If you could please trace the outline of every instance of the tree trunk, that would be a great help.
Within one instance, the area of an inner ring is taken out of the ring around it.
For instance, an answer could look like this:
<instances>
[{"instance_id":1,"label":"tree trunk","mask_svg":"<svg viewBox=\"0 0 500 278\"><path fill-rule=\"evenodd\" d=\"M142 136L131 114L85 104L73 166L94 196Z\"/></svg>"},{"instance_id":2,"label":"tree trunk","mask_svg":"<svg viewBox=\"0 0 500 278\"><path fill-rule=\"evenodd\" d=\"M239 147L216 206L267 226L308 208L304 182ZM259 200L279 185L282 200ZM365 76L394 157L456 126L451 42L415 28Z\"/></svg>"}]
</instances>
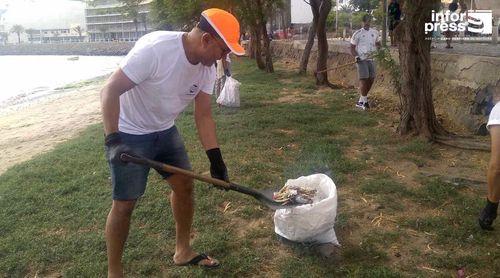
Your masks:
<instances>
[{"instance_id":1,"label":"tree trunk","mask_svg":"<svg viewBox=\"0 0 500 278\"><path fill-rule=\"evenodd\" d=\"M319 5L317 14L318 16L317 32L318 44L318 52L317 67L317 71L324 71L324 72L316 74L316 84L323 86L333 86L328 80L328 72L323 70L327 70L328 50L328 43L326 33L326 20L329 13L332 7L331 0L322 0Z\"/></svg>"},{"instance_id":2,"label":"tree trunk","mask_svg":"<svg viewBox=\"0 0 500 278\"><path fill-rule=\"evenodd\" d=\"M401 70L401 120L398 130L400 134L406 134L413 133L432 139L435 134L447 134L437 120L434 109L432 96L431 77L430 48L431 41L426 39L423 26L425 22L431 22L431 11L440 0L413 0L404 2L403 12L405 13L405 20L401 21L398 39L400 40L399 47L399 55Z\"/></svg>"},{"instance_id":3,"label":"tree trunk","mask_svg":"<svg viewBox=\"0 0 500 278\"><path fill-rule=\"evenodd\" d=\"M263 5L261 0L257 0L256 2L257 6L258 23L260 26L261 33L264 45L265 63L265 68L266 72L272 73L274 71L271 52L270 47L270 39L267 32L266 23L266 18L265 14L263 10ZM272 22L271 24L271 31L272 29Z\"/></svg>"},{"instance_id":4,"label":"tree trunk","mask_svg":"<svg viewBox=\"0 0 500 278\"><path fill-rule=\"evenodd\" d=\"M310 53L312 48L314 44L314 40L316 35L317 25L317 19L313 17L313 21L310 26L308 32L308 39L302 56L299 70L299 74L305 74L307 71L307 67L310 56Z\"/></svg>"},{"instance_id":5,"label":"tree trunk","mask_svg":"<svg viewBox=\"0 0 500 278\"><path fill-rule=\"evenodd\" d=\"M382 0L381 3L383 7L383 16L382 25L383 23L382 30L382 46L385 47L386 47L387 43L387 21L388 17L387 4L387 0Z\"/></svg>"},{"instance_id":6,"label":"tree trunk","mask_svg":"<svg viewBox=\"0 0 500 278\"><path fill-rule=\"evenodd\" d=\"M266 23L265 21L261 21L261 26L263 34L264 47L265 57L265 70L270 73L274 72L273 64L272 59L271 51L270 46L270 41L269 37L266 33Z\"/></svg>"},{"instance_id":7,"label":"tree trunk","mask_svg":"<svg viewBox=\"0 0 500 278\"><path fill-rule=\"evenodd\" d=\"M253 32L250 32L249 43L249 50L248 48L249 58L251 59L255 59L255 47L254 36Z\"/></svg>"},{"instance_id":8,"label":"tree trunk","mask_svg":"<svg viewBox=\"0 0 500 278\"><path fill-rule=\"evenodd\" d=\"M266 67L264 62L262 58L261 41L261 31L258 26L252 26L252 38L251 38L254 43L254 53L257 65L259 69L265 69Z\"/></svg>"}]
</instances>

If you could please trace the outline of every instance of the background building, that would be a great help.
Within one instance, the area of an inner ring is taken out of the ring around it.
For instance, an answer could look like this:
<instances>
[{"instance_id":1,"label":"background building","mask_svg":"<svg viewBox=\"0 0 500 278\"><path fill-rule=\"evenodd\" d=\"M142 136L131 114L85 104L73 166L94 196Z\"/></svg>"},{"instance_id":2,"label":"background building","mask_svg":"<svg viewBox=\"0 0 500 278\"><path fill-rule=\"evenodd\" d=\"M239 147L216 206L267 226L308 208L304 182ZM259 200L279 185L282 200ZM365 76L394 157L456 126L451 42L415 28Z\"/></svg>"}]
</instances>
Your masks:
<instances>
[{"instance_id":1,"label":"background building","mask_svg":"<svg viewBox=\"0 0 500 278\"><path fill-rule=\"evenodd\" d=\"M26 35L29 42L34 43L56 43L77 42L81 42L85 40L86 35L83 30L79 32L75 25L74 27L70 28L63 28L41 29L29 29L25 30Z\"/></svg>"},{"instance_id":2,"label":"background building","mask_svg":"<svg viewBox=\"0 0 500 278\"><path fill-rule=\"evenodd\" d=\"M123 4L115 0L95 0L92 5L87 4L85 9L86 29L89 41L134 41L148 32L152 31L149 25L151 22L151 17L150 13L152 0L146 0L141 3L137 10L137 16L128 15L124 9Z\"/></svg>"}]
</instances>

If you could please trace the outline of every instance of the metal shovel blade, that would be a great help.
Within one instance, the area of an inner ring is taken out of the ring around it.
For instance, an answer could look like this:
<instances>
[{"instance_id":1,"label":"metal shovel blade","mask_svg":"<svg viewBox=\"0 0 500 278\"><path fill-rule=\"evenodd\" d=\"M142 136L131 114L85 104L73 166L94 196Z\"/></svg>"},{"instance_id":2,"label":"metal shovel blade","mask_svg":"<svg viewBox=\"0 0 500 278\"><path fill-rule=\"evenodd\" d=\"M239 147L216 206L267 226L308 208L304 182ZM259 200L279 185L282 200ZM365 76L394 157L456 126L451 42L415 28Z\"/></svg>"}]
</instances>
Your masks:
<instances>
[{"instance_id":1,"label":"metal shovel blade","mask_svg":"<svg viewBox=\"0 0 500 278\"><path fill-rule=\"evenodd\" d=\"M278 188L277 190L271 189L257 190L239 185L232 183L230 183L231 188L230 189L253 197L269 208L273 210L286 209L296 207L302 204L285 204L275 201L273 197L275 191L276 192L280 190Z\"/></svg>"}]
</instances>

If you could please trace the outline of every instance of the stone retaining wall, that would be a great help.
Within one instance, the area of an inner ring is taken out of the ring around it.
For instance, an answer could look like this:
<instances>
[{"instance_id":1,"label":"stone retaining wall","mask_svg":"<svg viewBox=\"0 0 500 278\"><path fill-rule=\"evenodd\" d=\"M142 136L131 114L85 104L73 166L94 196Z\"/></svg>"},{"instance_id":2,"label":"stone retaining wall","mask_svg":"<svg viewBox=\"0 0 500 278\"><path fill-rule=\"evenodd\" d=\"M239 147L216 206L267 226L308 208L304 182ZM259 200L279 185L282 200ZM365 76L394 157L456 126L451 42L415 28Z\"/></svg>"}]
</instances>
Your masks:
<instances>
[{"instance_id":1,"label":"stone retaining wall","mask_svg":"<svg viewBox=\"0 0 500 278\"><path fill-rule=\"evenodd\" d=\"M433 93L436 112L445 123L455 131L477 133L480 128L487 120L486 115L472 115L470 111L477 91L485 87L489 84L496 84L500 79L500 57L493 57L458 54L432 53L432 75ZM281 41L272 41L273 53L276 57L300 61L305 44L298 41L291 42ZM329 79L332 83L339 84L349 88L357 88L358 84L356 67L353 65L335 70L329 71ZM347 42L341 43L329 43L329 49L328 68L348 63L353 61ZM390 77L385 70L378 66L376 81L372 90L372 94L391 99L395 102L399 101L390 83ZM317 55L316 46L314 46L308 65L308 72L312 74L316 67ZM398 60L398 54L396 48L391 52L394 59Z\"/></svg>"},{"instance_id":2,"label":"stone retaining wall","mask_svg":"<svg viewBox=\"0 0 500 278\"><path fill-rule=\"evenodd\" d=\"M96 42L94 43L62 43L40 44L0 45L0 55L81 55L104 56L122 56L127 54L136 42Z\"/></svg>"}]
</instances>

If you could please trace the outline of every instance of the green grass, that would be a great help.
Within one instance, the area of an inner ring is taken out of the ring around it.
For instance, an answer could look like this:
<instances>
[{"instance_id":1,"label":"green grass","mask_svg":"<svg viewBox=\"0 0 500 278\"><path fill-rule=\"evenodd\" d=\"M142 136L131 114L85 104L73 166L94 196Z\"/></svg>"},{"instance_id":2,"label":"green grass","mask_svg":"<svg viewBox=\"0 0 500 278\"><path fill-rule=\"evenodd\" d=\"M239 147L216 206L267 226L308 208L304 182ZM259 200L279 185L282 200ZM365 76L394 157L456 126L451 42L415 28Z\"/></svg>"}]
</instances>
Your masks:
<instances>
[{"instance_id":1,"label":"green grass","mask_svg":"<svg viewBox=\"0 0 500 278\"><path fill-rule=\"evenodd\" d=\"M263 208L253 199L237 193L215 190L205 184L196 182L195 249L207 252L222 261L222 268L212 271L193 268L173 267L172 262L175 231L171 210L166 198L169 188L152 170L146 192L135 210L124 256L125 269L128 276L209 277L384 277L427 276L418 266L428 264L452 275L456 265L465 264L471 271L483 274L500 273L497 265L488 263L500 257L498 248L490 248L500 241L497 236L479 231L474 224L481 202L478 198L438 180L421 180L421 187L412 188L388 175L377 172L370 161L372 156L378 165L392 160L440 159L434 152L434 146L426 142L402 139L394 135L391 130L378 127L378 122L391 122L383 112L365 113L352 109L354 91L318 91L311 76L301 76L277 64L275 74L267 74L255 68L254 61L235 58L234 75L241 83L241 109L212 107L217 124L219 141L232 181L255 188L281 187L288 179L319 172L330 174L339 189L339 210L336 227L339 239L343 245L341 254L334 259L325 259L313 254L281 245L275 238L271 212ZM15 166L0 176L0 276L13 277L59 274L69 277L101 277L106 273L104 223L111 204L111 193L109 173L104 157L101 125L93 125L75 138L59 145L52 151ZM193 118L193 110L190 106L176 122L184 139L194 169L198 172L207 172L210 165L198 140ZM394 244L406 245L409 236L406 229L436 234L431 240L447 255L420 256L426 246L408 246L416 250L413 257L395 264L390 248ZM361 202L359 197L366 194L385 207L384 216L393 214L399 228L373 226L369 218L380 212L362 204L353 208L343 201L347 198ZM357 157L349 157L347 149L356 144L372 148ZM284 88L308 96L291 102L279 101L287 93ZM309 97L320 99L324 105L317 105L309 101ZM223 209L226 202L231 202L230 210L224 214ZM429 215L428 210L440 211L438 216ZM466 240L472 233L474 240ZM415 206L407 211L409 203Z\"/></svg>"}]
</instances>

